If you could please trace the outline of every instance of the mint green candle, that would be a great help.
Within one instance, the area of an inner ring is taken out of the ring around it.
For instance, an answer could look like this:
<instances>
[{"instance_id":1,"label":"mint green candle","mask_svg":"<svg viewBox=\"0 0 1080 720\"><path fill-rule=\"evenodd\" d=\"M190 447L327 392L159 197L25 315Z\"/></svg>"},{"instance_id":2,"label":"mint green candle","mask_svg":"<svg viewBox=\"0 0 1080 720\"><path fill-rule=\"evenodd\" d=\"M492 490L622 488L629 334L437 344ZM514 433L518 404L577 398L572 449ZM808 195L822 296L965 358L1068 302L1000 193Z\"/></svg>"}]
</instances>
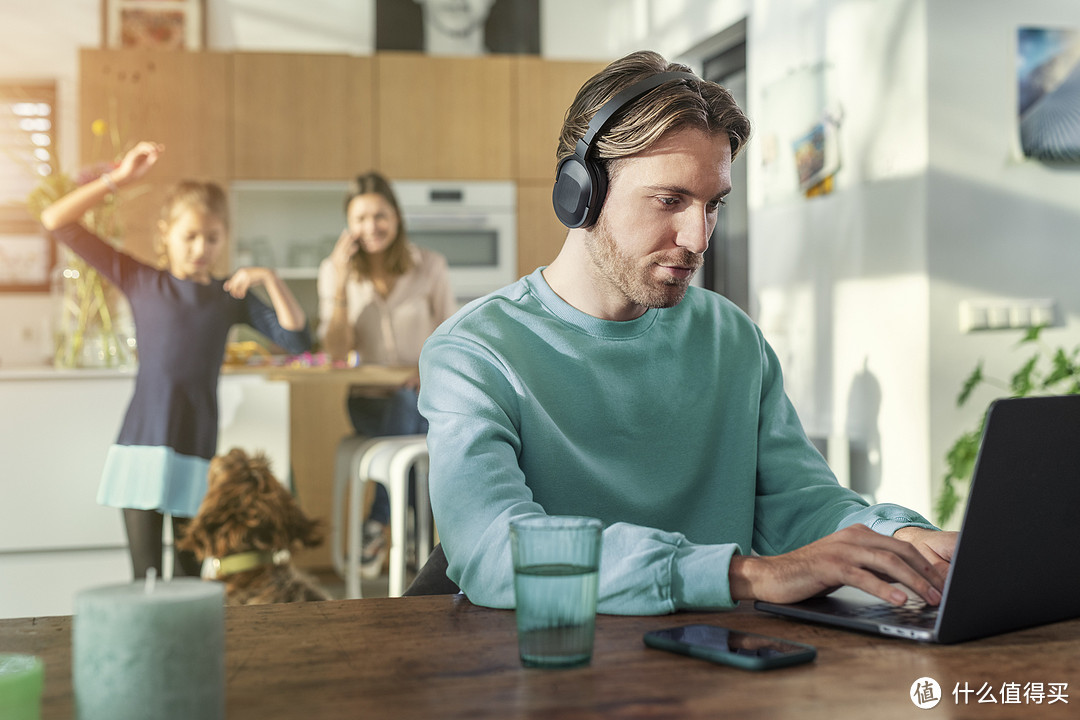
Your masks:
<instances>
[{"instance_id":1,"label":"mint green candle","mask_svg":"<svg viewBox=\"0 0 1080 720\"><path fill-rule=\"evenodd\" d=\"M7 720L40 720L41 699L44 675L43 662L37 657L30 655L0 653L0 718Z\"/></svg>"},{"instance_id":2,"label":"mint green candle","mask_svg":"<svg viewBox=\"0 0 1080 720\"><path fill-rule=\"evenodd\" d=\"M141 582L88 589L76 595L72 637L73 683L78 720L192 720L222 720L225 716L224 660L224 585L191 578L181 578L166 582Z\"/></svg>"}]
</instances>

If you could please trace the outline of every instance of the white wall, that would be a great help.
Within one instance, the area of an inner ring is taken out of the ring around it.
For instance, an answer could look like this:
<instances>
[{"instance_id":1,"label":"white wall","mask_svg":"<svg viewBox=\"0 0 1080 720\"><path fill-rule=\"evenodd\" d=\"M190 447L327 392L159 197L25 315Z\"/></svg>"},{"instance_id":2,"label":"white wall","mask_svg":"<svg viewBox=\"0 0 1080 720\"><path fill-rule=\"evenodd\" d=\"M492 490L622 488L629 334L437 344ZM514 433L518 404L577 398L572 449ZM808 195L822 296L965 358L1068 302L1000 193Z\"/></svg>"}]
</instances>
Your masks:
<instances>
[{"instance_id":1,"label":"white wall","mask_svg":"<svg viewBox=\"0 0 1080 720\"><path fill-rule=\"evenodd\" d=\"M895 502L930 513L927 308L928 284L925 248L927 128L925 15L922 2L911 0L856 2L795 0L785 3L753 2L748 41L749 106L758 133L749 150L751 219L750 227L752 311L783 359L790 394L810 434L847 439L853 452L849 462L853 487L875 499ZM840 117L838 140L840 168L832 194L808 200L799 193L790 142L797 127L783 128L784 118L806 114L808 108Z\"/></svg>"},{"instance_id":2,"label":"white wall","mask_svg":"<svg viewBox=\"0 0 1080 720\"><path fill-rule=\"evenodd\" d=\"M1080 29L1080 4L1072 0L1040 0L1024 3L994 0L983 3L975 14L963 0L935 0L927 4L929 36L930 158L927 243L932 277L930 308L932 451L938 476L947 447L961 431L971 429L995 393L988 388L976 394L962 411L954 406L960 383L981 357L985 358L987 371L1005 380L1031 353L1014 349L1021 332L958 333L958 304L965 299L992 298L1008 301L1048 297L1056 302L1059 326L1044 332L1045 341L1071 349L1080 343L1080 284L1076 279L1080 256L1080 167L1055 167L1021 159L1017 134L1016 29L1025 25Z\"/></svg>"},{"instance_id":3,"label":"white wall","mask_svg":"<svg viewBox=\"0 0 1080 720\"><path fill-rule=\"evenodd\" d=\"M1061 325L1044 334L1051 343L1077 345L1080 286L1074 279L1080 232L1080 169L1050 167L1018 159L1016 132L1015 33L1020 24L1080 28L1080 5L1072 0L985 0L976 5L968 0L739 0L669 3L646 0L611 0L624 17L616 40L618 52L649 46L671 57L695 58L712 37L745 16L748 42L748 111L756 131L748 150L752 311L784 363L787 387L808 429L815 435L846 435L861 454L851 463L856 486L880 499L900 502L928 515L944 466L944 452L960 431L972 427L993 395L988 389L961 411L954 407L961 381L981 357L1001 374L1011 372L1023 354L1014 350L1018 331L963 334L959 328L959 305L964 299L1054 299ZM787 144L776 133L788 114L802 112L817 92L842 118L839 141L841 167L832 195L811 199L800 198Z\"/></svg>"}]
</instances>

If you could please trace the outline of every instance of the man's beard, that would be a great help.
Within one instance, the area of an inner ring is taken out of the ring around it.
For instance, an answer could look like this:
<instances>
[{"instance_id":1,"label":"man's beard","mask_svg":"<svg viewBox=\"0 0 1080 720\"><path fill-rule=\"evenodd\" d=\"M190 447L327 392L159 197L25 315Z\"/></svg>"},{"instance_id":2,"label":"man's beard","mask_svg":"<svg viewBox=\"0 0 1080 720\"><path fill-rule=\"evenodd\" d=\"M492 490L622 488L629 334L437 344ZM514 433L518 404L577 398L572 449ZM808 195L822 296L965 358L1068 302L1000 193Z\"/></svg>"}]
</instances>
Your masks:
<instances>
[{"instance_id":1,"label":"man's beard","mask_svg":"<svg viewBox=\"0 0 1080 720\"><path fill-rule=\"evenodd\" d=\"M703 261L702 257L683 248L679 248L667 254L655 254L646 259L634 259L621 252L602 215L593 231L587 234L585 240L587 252L599 277L633 303L646 308L670 308L681 302L693 277L693 273L683 280L669 276L662 280L657 280L651 273L658 261L662 264L699 269Z\"/></svg>"}]
</instances>

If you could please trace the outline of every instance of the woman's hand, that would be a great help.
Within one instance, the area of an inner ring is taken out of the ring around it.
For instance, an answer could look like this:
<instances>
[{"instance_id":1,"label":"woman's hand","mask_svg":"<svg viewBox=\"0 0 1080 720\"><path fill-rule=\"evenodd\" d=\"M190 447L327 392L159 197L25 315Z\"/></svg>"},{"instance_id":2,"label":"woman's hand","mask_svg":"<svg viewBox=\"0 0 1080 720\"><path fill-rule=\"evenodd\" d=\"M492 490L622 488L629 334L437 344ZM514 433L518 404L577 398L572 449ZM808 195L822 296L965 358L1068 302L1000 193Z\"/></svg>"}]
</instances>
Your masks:
<instances>
[{"instance_id":1,"label":"woman's hand","mask_svg":"<svg viewBox=\"0 0 1080 720\"><path fill-rule=\"evenodd\" d=\"M118 166L109 173L114 183L118 186L133 182L143 177L156 163L164 151L164 145L149 141L142 141L126 153Z\"/></svg>"},{"instance_id":2,"label":"woman's hand","mask_svg":"<svg viewBox=\"0 0 1080 720\"><path fill-rule=\"evenodd\" d=\"M330 260L338 271L339 277L344 278L347 274L349 268L349 264L352 258L356 253L359 247L359 239L355 237L349 229L345 228L340 235L330 255Z\"/></svg>"}]
</instances>

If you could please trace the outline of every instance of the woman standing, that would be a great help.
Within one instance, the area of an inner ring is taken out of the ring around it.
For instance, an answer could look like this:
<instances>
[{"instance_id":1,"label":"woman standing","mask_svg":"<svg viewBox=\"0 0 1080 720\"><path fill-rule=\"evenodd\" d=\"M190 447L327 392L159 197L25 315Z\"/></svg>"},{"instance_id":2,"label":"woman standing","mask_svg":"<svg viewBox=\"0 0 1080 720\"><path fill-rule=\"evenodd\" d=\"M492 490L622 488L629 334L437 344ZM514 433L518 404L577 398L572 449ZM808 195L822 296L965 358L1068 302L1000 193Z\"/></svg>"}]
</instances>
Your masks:
<instances>
[{"instance_id":1,"label":"woman standing","mask_svg":"<svg viewBox=\"0 0 1080 720\"><path fill-rule=\"evenodd\" d=\"M344 359L354 351L361 362L417 368L423 341L456 309L449 281L447 260L442 255L413 245L407 239L397 199L385 177L371 171L353 180L345 201L346 225L329 257L322 261L318 273L319 317L318 337L324 349L335 359ZM401 387L391 391L360 387L352 387L348 401L349 416L356 432L365 437L426 433L428 423L417 411L418 369ZM375 500L363 532L362 575L377 578L386 554L385 529L389 522L389 497L383 485L377 485ZM348 473L348 460L338 459L336 473Z\"/></svg>"}]
</instances>

